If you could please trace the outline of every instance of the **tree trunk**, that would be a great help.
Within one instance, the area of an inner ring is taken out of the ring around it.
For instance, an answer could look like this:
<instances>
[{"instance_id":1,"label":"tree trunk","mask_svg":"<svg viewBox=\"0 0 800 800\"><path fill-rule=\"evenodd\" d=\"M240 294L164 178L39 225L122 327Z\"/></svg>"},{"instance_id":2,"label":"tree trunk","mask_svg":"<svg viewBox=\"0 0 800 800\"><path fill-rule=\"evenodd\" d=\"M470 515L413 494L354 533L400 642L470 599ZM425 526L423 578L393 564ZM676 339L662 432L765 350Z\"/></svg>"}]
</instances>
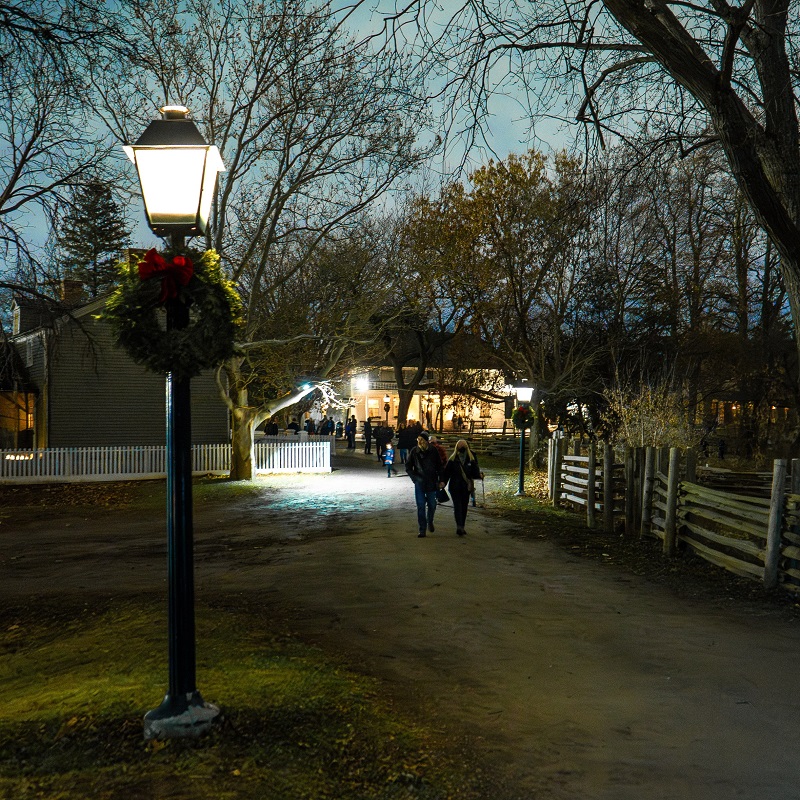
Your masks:
<instances>
[{"instance_id":1,"label":"tree trunk","mask_svg":"<svg viewBox=\"0 0 800 800\"><path fill-rule=\"evenodd\" d=\"M539 419L538 409L534 409L534 414L533 423L529 430L529 464L534 467L539 467L539 446L540 442Z\"/></svg>"},{"instance_id":2,"label":"tree trunk","mask_svg":"<svg viewBox=\"0 0 800 800\"><path fill-rule=\"evenodd\" d=\"M398 410L398 424L401 422L405 423L407 420L407 414L414 396L414 389L406 389L398 387L398 395L399 399Z\"/></svg>"},{"instance_id":3,"label":"tree trunk","mask_svg":"<svg viewBox=\"0 0 800 800\"><path fill-rule=\"evenodd\" d=\"M252 480L254 475L254 431L265 420L301 401L308 394L316 390L317 384L308 384L301 388L258 406L250 406L245 379L241 372L241 363L234 359L225 364L225 372L228 382L227 390L220 384L220 391L230 413L232 430L231 438L232 450L230 479L235 480Z\"/></svg>"},{"instance_id":4,"label":"tree trunk","mask_svg":"<svg viewBox=\"0 0 800 800\"><path fill-rule=\"evenodd\" d=\"M231 413L232 425L232 446L230 479L235 480L252 480L254 473L254 461L253 457L254 443L254 432L256 425L257 413L255 408L238 406Z\"/></svg>"},{"instance_id":5,"label":"tree trunk","mask_svg":"<svg viewBox=\"0 0 800 800\"><path fill-rule=\"evenodd\" d=\"M225 398L231 417L231 466L230 479L235 480L252 480L254 476L254 433L256 426L270 414L262 409L249 404L248 392L241 371L239 362L233 361L227 363L225 371L229 382Z\"/></svg>"}]
</instances>

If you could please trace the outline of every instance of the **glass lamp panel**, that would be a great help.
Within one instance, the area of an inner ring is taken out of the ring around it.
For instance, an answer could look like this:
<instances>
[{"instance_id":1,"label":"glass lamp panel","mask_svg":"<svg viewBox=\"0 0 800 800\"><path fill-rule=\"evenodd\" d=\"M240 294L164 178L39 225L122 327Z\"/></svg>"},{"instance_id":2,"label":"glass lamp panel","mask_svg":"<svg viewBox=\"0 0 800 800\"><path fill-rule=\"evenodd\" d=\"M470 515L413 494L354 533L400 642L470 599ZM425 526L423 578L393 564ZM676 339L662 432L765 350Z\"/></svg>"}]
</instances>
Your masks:
<instances>
[{"instance_id":1,"label":"glass lamp panel","mask_svg":"<svg viewBox=\"0 0 800 800\"><path fill-rule=\"evenodd\" d=\"M206 152L206 147L164 147L142 148L136 147L134 152L149 223L155 229L163 226L167 228L196 228L203 181Z\"/></svg>"},{"instance_id":2,"label":"glass lamp panel","mask_svg":"<svg viewBox=\"0 0 800 800\"><path fill-rule=\"evenodd\" d=\"M202 192L199 211L199 218L201 230L206 230L211 211L218 174L219 172L226 171L217 147L211 145L208 149L202 188Z\"/></svg>"},{"instance_id":3,"label":"glass lamp panel","mask_svg":"<svg viewBox=\"0 0 800 800\"><path fill-rule=\"evenodd\" d=\"M520 403L528 403L531 401L533 393L533 387L524 386L520 386L515 389L517 398Z\"/></svg>"}]
</instances>

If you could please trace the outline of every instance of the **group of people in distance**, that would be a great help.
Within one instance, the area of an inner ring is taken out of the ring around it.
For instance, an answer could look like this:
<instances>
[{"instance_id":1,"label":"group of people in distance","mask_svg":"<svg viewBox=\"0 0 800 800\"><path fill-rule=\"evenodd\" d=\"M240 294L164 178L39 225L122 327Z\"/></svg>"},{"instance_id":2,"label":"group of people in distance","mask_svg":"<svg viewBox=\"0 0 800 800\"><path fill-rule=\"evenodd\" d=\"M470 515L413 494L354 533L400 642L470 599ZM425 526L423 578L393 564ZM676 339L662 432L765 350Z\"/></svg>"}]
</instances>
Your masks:
<instances>
[{"instance_id":1,"label":"group of people in distance","mask_svg":"<svg viewBox=\"0 0 800 800\"><path fill-rule=\"evenodd\" d=\"M419 539L435 531L434 518L440 492L448 489L453 505L457 536L466 536L466 519L470 500L475 507L475 482L484 478L477 459L466 440L460 438L449 458L443 445L418 422L400 423L396 432L390 427L368 419L363 423L364 453L371 454L374 440L377 458L385 467L389 478L399 475L395 463L403 464L414 486ZM334 434L338 437L344 436L347 440L347 449L356 449L357 419L352 416L343 424L324 417L318 426L306 419L304 427L310 433ZM288 428L297 431L301 427L294 418Z\"/></svg>"}]
</instances>

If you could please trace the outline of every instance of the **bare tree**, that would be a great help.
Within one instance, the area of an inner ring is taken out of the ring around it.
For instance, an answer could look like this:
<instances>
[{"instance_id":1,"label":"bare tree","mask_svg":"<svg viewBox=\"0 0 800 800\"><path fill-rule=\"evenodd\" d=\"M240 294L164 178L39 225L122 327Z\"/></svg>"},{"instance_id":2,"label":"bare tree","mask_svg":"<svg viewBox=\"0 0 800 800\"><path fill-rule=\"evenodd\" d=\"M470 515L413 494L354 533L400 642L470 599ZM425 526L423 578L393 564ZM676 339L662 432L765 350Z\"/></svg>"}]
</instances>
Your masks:
<instances>
[{"instance_id":1,"label":"bare tree","mask_svg":"<svg viewBox=\"0 0 800 800\"><path fill-rule=\"evenodd\" d=\"M652 292L648 291L647 284L661 253L651 194L650 170L630 148L615 147L609 149L593 162L587 178L591 222L587 247L587 273L579 289L581 317L599 349L605 350L604 384L611 385L619 371L625 381L648 367L642 361L654 347L654 339L660 334L661 320L654 320Z\"/></svg>"},{"instance_id":2,"label":"bare tree","mask_svg":"<svg viewBox=\"0 0 800 800\"><path fill-rule=\"evenodd\" d=\"M797 116L800 19L797 0L746 0L738 6L723 0L671 3L666 0L580 0L529 2L525 0L468 0L449 13L445 25L429 25L425 3L411 0L386 20L386 30L394 40L410 41L427 64L445 76L449 110L468 113L471 132L489 124L489 99L509 79L525 90L531 115L561 115L570 110L574 119L590 125L600 141L639 124L679 144L684 152L714 142L721 144L730 171L777 248L792 307L798 347L800 343L800 135Z\"/></svg>"},{"instance_id":3,"label":"bare tree","mask_svg":"<svg viewBox=\"0 0 800 800\"><path fill-rule=\"evenodd\" d=\"M601 360L604 386L662 386L679 395L689 424L696 424L701 406L704 425L712 425L711 400L737 392L748 420L755 424L759 408L787 395L787 380L797 372L785 356L792 350L786 327L785 292L764 234L718 155L706 149L679 160L658 149L647 160L631 148L615 149L610 156L611 171L602 163L593 165L592 242L589 252L591 263L581 303L581 320L598 347L608 346L609 357ZM750 403L757 411L751 416Z\"/></svg>"},{"instance_id":4,"label":"bare tree","mask_svg":"<svg viewBox=\"0 0 800 800\"><path fill-rule=\"evenodd\" d=\"M91 107L85 92L86 53L83 48L89 46L96 51L110 48L118 42L113 33L113 13L103 12L98 4L39 0L24 4L0 4L0 251L6 263L4 277L20 291L45 286L50 276L44 273L36 252L70 187L81 182L85 175L100 174L109 149L108 144L85 134L92 128Z\"/></svg>"},{"instance_id":5,"label":"bare tree","mask_svg":"<svg viewBox=\"0 0 800 800\"><path fill-rule=\"evenodd\" d=\"M344 230L357 227L365 211L426 155L414 143L425 114L424 102L409 81L404 58L347 39L327 4L312 8L302 0L270 0L250 5L232 0L193 0L181 6L143 4L130 0L130 23L138 54L137 66L99 63L94 82L104 99L104 119L120 139L132 139L134 123L140 129L152 114L152 103L181 102L192 108L208 139L219 147L226 165L206 243L219 251L229 275L237 282L247 310L243 345L249 360L262 345L263 314L282 287L303 274L321 243ZM288 385L282 399L252 404L247 393L251 377L243 359L226 363L227 397L233 411L234 477L249 477L254 421L300 399L307 392ZM283 338L295 340L299 336L330 340L330 330L315 330L311 320L301 313L291 319ZM330 357L315 377L321 380L330 375ZM262 346L273 347L275 333Z\"/></svg>"}]
</instances>

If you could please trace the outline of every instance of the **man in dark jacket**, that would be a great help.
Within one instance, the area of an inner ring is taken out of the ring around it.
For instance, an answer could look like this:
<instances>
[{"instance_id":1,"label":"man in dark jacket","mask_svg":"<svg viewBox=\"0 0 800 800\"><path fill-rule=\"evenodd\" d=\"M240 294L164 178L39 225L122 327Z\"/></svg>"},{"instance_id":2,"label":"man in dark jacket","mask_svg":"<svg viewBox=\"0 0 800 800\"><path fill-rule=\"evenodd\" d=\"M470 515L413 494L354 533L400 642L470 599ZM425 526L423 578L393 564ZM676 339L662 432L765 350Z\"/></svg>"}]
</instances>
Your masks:
<instances>
[{"instance_id":1,"label":"man in dark jacket","mask_svg":"<svg viewBox=\"0 0 800 800\"><path fill-rule=\"evenodd\" d=\"M438 486L442 472L442 465L438 452L429 442L429 435L426 431L422 431L417 438L417 445L411 449L406 464L406 470L414 484L417 509L419 531L418 538L425 538L427 530L434 533L434 518L437 502L436 498Z\"/></svg>"},{"instance_id":2,"label":"man in dark jacket","mask_svg":"<svg viewBox=\"0 0 800 800\"><path fill-rule=\"evenodd\" d=\"M397 447L400 457L400 462L404 465L407 461L409 452L415 445L416 437L419 433L410 425L402 423L398 426L398 438Z\"/></svg>"},{"instance_id":3,"label":"man in dark jacket","mask_svg":"<svg viewBox=\"0 0 800 800\"><path fill-rule=\"evenodd\" d=\"M365 421L363 426L363 430L365 442L365 448L364 450L365 454L371 454L371 448L372 442L373 430L370 417L368 417Z\"/></svg>"}]
</instances>

